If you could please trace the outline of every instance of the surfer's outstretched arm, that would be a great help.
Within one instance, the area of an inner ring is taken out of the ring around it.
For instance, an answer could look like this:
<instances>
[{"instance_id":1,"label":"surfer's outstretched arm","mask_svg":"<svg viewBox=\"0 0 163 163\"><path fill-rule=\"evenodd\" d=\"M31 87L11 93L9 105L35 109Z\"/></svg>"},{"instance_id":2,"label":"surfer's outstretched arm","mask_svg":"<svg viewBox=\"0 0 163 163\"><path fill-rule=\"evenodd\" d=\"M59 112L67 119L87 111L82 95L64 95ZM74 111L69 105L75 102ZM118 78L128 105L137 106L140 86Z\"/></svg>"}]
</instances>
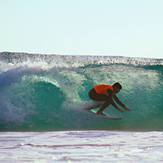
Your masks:
<instances>
[{"instance_id":1,"label":"surfer's outstretched arm","mask_svg":"<svg viewBox=\"0 0 163 163\"><path fill-rule=\"evenodd\" d=\"M112 99L111 102L111 103L118 111L123 112L123 110L118 107Z\"/></svg>"},{"instance_id":2,"label":"surfer's outstretched arm","mask_svg":"<svg viewBox=\"0 0 163 163\"><path fill-rule=\"evenodd\" d=\"M113 97L113 98L116 102L126 110L131 110L127 108L119 99L115 94Z\"/></svg>"},{"instance_id":3,"label":"surfer's outstretched arm","mask_svg":"<svg viewBox=\"0 0 163 163\"><path fill-rule=\"evenodd\" d=\"M113 98L120 106L124 107L125 106L119 99L115 94L113 97Z\"/></svg>"}]
</instances>

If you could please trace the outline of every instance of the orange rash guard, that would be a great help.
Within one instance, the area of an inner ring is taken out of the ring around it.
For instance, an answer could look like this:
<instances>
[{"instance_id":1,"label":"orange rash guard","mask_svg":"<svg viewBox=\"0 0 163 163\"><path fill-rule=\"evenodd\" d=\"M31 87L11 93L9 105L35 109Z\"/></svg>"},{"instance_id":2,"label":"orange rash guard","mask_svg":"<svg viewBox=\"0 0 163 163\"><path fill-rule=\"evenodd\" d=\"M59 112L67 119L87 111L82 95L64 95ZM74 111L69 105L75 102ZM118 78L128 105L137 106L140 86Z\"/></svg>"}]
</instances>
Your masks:
<instances>
[{"instance_id":1,"label":"orange rash guard","mask_svg":"<svg viewBox=\"0 0 163 163\"><path fill-rule=\"evenodd\" d=\"M107 90L112 90L113 92L113 87L111 85L101 84L100 85L96 85L94 88L94 90L97 92L95 93L107 95Z\"/></svg>"}]
</instances>

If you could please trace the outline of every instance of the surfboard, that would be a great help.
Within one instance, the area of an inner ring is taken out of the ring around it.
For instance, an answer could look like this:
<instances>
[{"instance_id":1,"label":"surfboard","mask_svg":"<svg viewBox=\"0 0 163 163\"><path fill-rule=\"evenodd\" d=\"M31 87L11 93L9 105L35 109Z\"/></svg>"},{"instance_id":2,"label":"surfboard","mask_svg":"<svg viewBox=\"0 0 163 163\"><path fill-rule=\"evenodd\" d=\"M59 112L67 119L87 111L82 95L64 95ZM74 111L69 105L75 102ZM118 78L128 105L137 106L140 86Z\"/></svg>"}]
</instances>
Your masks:
<instances>
[{"instance_id":1,"label":"surfboard","mask_svg":"<svg viewBox=\"0 0 163 163\"><path fill-rule=\"evenodd\" d=\"M101 114L96 114L96 112L98 111L94 109L90 109L92 110L87 110L87 111L96 115L97 116L101 116L99 117L105 118L111 120L121 120L122 118L123 117L113 116L105 113Z\"/></svg>"}]
</instances>

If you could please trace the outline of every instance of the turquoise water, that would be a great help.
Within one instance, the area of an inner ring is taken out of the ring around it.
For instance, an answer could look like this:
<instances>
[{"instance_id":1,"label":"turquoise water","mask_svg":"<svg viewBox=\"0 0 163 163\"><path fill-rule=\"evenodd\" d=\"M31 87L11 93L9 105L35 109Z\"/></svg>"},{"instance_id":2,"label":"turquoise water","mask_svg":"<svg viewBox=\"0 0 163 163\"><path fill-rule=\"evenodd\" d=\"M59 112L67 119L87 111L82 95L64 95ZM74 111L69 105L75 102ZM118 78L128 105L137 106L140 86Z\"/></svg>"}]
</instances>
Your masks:
<instances>
[{"instance_id":1,"label":"turquoise water","mask_svg":"<svg viewBox=\"0 0 163 163\"><path fill-rule=\"evenodd\" d=\"M94 63L74 67L64 66L60 67L54 66L50 66L44 63L38 64L30 62L30 64L16 64L22 61L15 59L18 62L11 65L9 60L1 62L0 71L0 131L39 131L62 130L81 130L85 129L116 130L132 130L136 131L163 130L163 69L163 65L147 65L117 64L100 64ZM112 107L107 108L105 112L115 115L124 117L122 120L107 120L84 111L84 107L92 103L88 96L88 92L94 85L102 83L111 84L117 81L121 83L123 88L117 96L133 111L129 112L120 113Z\"/></svg>"}]
</instances>

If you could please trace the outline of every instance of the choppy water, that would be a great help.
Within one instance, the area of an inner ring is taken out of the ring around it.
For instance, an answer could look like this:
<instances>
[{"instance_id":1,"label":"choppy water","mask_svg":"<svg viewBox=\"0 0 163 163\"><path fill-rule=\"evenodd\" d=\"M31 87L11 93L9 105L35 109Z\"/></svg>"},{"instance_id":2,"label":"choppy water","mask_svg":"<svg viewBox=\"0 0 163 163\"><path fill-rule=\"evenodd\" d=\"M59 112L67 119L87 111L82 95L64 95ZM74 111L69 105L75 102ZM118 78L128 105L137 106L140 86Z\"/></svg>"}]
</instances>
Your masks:
<instances>
[{"instance_id":1,"label":"choppy water","mask_svg":"<svg viewBox=\"0 0 163 163\"><path fill-rule=\"evenodd\" d=\"M110 162L125 163L135 163L139 162L144 163L163 162L163 132L129 132L107 131L61 131L59 132L23 132L2 132L0 135L0 162L5 163L16 163L21 162L25 163L29 162L36 163L52 163L56 162L71 163L76 163L80 162L89 163L91 162L96 163L106 163Z\"/></svg>"}]
</instances>

